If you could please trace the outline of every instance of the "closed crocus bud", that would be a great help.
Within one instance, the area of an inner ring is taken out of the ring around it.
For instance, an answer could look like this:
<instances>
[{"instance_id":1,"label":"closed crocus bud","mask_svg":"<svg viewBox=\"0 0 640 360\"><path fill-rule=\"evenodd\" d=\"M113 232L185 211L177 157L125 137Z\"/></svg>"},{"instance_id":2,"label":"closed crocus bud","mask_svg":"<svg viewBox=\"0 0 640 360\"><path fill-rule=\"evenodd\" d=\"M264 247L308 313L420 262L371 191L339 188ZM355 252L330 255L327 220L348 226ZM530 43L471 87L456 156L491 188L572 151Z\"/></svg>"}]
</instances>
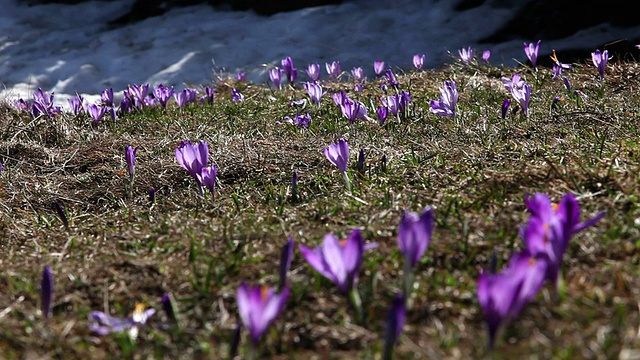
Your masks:
<instances>
[{"instance_id":1,"label":"closed crocus bud","mask_svg":"<svg viewBox=\"0 0 640 360\"><path fill-rule=\"evenodd\" d=\"M503 101L501 109L501 113L502 119L505 119L510 105L511 104L511 100L509 98L505 98Z\"/></svg>"},{"instance_id":2,"label":"closed crocus bud","mask_svg":"<svg viewBox=\"0 0 640 360\"><path fill-rule=\"evenodd\" d=\"M280 260L280 281L279 290L282 291L286 285L287 279L287 274L290 268L293 255L294 241L292 237L290 237L282 248Z\"/></svg>"},{"instance_id":3,"label":"closed crocus bud","mask_svg":"<svg viewBox=\"0 0 640 360\"><path fill-rule=\"evenodd\" d=\"M413 64L416 69L422 69L423 65L424 65L425 55L423 54L417 54L413 56Z\"/></svg>"},{"instance_id":4,"label":"closed crocus bud","mask_svg":"<svg viewBox=\"0 0 640 360\"><path fill-rule=\"evenodd\" d=\"M48 265L45 266L42 274L41 287L41 309L44 317L48 319L51 315L51 311L53 294L54 290L53 277L51 269Z\"/></svg>"}]
</instances>

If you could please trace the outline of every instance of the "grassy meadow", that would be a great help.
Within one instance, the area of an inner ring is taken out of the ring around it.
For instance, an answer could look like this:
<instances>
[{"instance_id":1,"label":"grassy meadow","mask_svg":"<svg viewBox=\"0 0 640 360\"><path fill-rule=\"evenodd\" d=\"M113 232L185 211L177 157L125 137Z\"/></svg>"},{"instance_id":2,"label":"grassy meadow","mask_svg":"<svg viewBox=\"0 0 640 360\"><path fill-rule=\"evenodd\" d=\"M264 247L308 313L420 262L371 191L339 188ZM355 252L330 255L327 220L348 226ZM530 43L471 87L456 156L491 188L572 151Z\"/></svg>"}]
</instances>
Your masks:
<instances>
[{"instance_id":1,"label":"grassy meadow","mask_svg":"<svg viewBox=\"0 0 640 360\"><path fill-rule=\"evenodd\" d=\"M431 244L415 270L415 282L404 328L394 351L396 359L441 358L615 358L628 359L640 357L640 120L640 63L610 61L602 83L596 69L586 60L563 74L586 98L568 91L561 80L553 79L551 69L511 68L457 63L438 70L396 72L400 90L411 93L411 101L399 121L391 114L383 126L378 125L375 108L386 93L371 76L362 91L354 92L351 77L321 83L326 92L319 105L309 103L298 111L290 102L309 97L300 82L278 88L218 78L214 104L193 103L179 109L175 102L121 115L115 123L107 116L96 124L85 114L35 117L7 102L0 107L0 328L0 359L198 358L203 359L229 358L238 321L236 290L242 281L277 287L280 250L290 236L296 243L288 282L292 290L283 311L261 341L255 357L282 359L381 359L387 311L395 294L402 291L403 255L398 251L397 230L403 210L418 212L431 205L434 209L435 228ZM489 351L484 317L476 296L477 276L494 261L502 270L512 253L524 247L518 230L528 219L523 197L539 191L558 202L567 191L579 199L583 220L605 210L607 216L572 239L563 261L561 292L549 285L502 332L493 351ZM357 227L368 241L380 244L365 253L358 284L366 319L358 323L346 297L307 264L297 245L315 247L329 231L343 239ZM215 198L200 195L196 183L176 161L174 150L182 140L208 142L210 159L218 168ZM100 336L89 330L88 315L93 309L127 318L138 302L157 310L134 340L127 331ZM528 117L510 110L503 120L500 107L507 93L500 78L520 74L532 88ZM346 191L340 171L323 155L323 148L342 138L349 142L351 191ZM460 96L455 117L430 113L428 101L439 98L443 80L455 80ZM367 105L373 121L357 120L351 125L329 95L341 90ZM46 319L41 311L40 282L44 265L50 265L54 280L52 316ZM123 150L126 145L138 147L132 195L128 193L129 176ZM172 295L177 313L177 323L170 322L159 303L165 293ZM279 122L297 112L311 114L309 129ZM251 353L248 332L242 329L239 356L247 359ZM232 87L244 94L245 102L231 102ZM364 169L355 168L359 149L365 149ZM59 201L69 222L67 229L54 205ZM291 190L294 170L299 175L295 198ZM149 202L149 188L156 188L155 202Z\"/></svg>"}]
</instances>

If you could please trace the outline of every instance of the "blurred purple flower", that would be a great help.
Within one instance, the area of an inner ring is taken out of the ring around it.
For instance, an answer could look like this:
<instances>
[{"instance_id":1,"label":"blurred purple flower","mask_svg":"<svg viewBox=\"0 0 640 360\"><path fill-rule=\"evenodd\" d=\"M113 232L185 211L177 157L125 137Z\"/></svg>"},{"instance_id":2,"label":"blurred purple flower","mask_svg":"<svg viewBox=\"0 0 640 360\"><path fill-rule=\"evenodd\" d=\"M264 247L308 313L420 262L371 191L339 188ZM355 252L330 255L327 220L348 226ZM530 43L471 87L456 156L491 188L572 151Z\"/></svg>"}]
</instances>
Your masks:
<instances>
[{"instance_id":1,"label":"blurred purple flower","mask_svg":"<svg viewBox=\"0 0 640 360\"><path fill-rule=\"evenodd\" d=\"M197 91L194 89L186 88L182 90L182 91L174 93L174 97L179 108L183 108L185 106L189 103L194 102L197 96Z\"/></svg>"},{"instance_id":2,"label":"blurred purple flower","mask_svg":"<svg viewBox=\"0 0 640 360\"><path fill-rule=\"evenodd\" d=\"M232 91L232 101L235 102L240 102L244 101L244 95L239 92L236 88L233 88Z\"/></svg>"},{"instance_id":3,"label":"blurred purple flower","mask_svg":"<svg viewBox=\"0 0 640 360\"><path fill-rule=\"evenodd\" d=\"M502 273L494 274L484 270L478 279L477 292L478 300L485 316L489 334L489 346L493 348L500 327L516 317L527 304L536 297L544 282L548 263L546 257L535 257L525 250L521 253L513 255L507 268Z\"/></svg>"},{"instance_id":4,"label":"blurred purple flower","mask_svg":"<svg viewBox=\"0 0 640 360\"><path fill-rule=\"evenodd\" d=\"M50 268L49 265L45 266L43 271L40 289L41 297L41 309L44 317L48 319L51 315L52 302L54 290L54 284L53 275Z\"/></svg>"},{"instance_id":5,"label":"blurred purple flower","mask_svg":"<svg viewBox=\"0 0 640 360\"><path fill-rule=\"evenodd\" d=\"M208 145L206 142L202 141L196 145L188 141L182 141L179 147L175 147L175 155L178 163L189 172L189 173L196 181L199 187L200 193L203 194L201 176L203 168L205 168L209 159Z\"/></svg>"},{"instance_id":6,"label":"blurred purple flower","mask_svg":"<svg viewBox=\"0 0 640 360\"><path fill-rule=\"evenodd\" d=\"M525 240L526 249L533 255L545 255L549 260L549 266L547 278L555 284L557 280L563 256L573 235L591 226L605 216L604 211L584 222L580 222L580 206L572 194L566 193L558 205L552 204L548 196L542 193L536 193L531 197L525 197L525 204L532 215L528 222L521 230L521 236Z\"/></svg>"},{"instance_id":7,"label":"blurred purple flower","mask_svg":"<svg viewBox=\"0 0 640 360\"><path fill-rule=\"evenodd\" d=\"M390 85L395 88L398 88L399 84L395 75L391 69L388 69L385 73L383 80L387 82Z\"/></svg>"},{"instance_id":8,"label":"blurred purple flower","mask_svg":"<svg viewBox=\"0 0 640 360\"><path fill-rule=\"evenodd\" d=\"M128 91L133 101L133 105L138 108L143 108L145 104L145 99L147 96L149 89L149 84L145 84L141 85L134 84L128 86Z\"/></svg>"},{"instance_id":9,"label":"blurred purple flower","mask_svg":"<svg viewBox=\"0 0 640 360\"><path fill-rule=\"evenodd\" d=\"M88 318L92 322L89 326L89 330L99 335L106 335L111 333L129 330L129 334L132 339L136 339L138 332L138 327L144 325L147 321L155 312L154 308L145 309L144 305L138 302L134 311L130 317L124 318L113 317L103 312L97 311L90 312Z\"/></svg>"},{"instance_id":10,"label":"blurred purple flower","mask_svg":"<svg viewBox=\"0 0 640 360\"><path fill-rule=\"evenodd\" d=\"M482 58L485 63L489 63L490 58L492 53L491 54L491 50L486 50L482 52Z\"/></svg>"},{"instance_id":11,"label":"blurred purple flower","mask_svg":"<svg viewBox=\"0 0 640 360\"><path fill-rule=\"evenodd\" d=\"M49 94L45 92L40 88L33 94L34 100L32 106L32 113L34 117L42 115L53 117L61 113L61 108L54 105L54 93Z\"/></svg>"},{"instance_id":12,"label":"blurred purple flower","mask_svg":"<svg viewBox=\"0 0 640 360\"><path fill-rule=\"evenodd\" d=\"M246 83L247 81L246 72L240 71L242 72L238 72L236 76L237 80L243 83Z\"/></svg>"},{"instance_id":13,"label":"blurred purple flower","mask_svg":"<svg viewBox=\"0 0 640 360\"><path fill-rule=\"evenodd\" d=\"M553 70L553 79L555 79L560 76L561 76L563 70L569 70L571 69L571 65L562 63L557 59L557 56L554 48L552 51L554 53L550 56L553 62L554 63L552 68Z\"/></svg>"},{"instance_id":14,"label":"blurred purple flower","mask_svg":"<svg viewBox=\"0 0 640 360\"><path fill-rule=\"evenodd\" d=\"M308 68L307 68L306 72L311 80L315 82L319 80L320 74L320 65L316 63L312 64L308 64Z\"/></svg>"},{"instance_id":15,"label":"blurred purple flower","mask_svg":"<svg viewBox=\"0 0 640 360\"><path fill-rule=\"evenodd\" d=\"M294 170L292 178L292 183L291 187L292 191L292 197L293 201L296 201L297 199L297 192L298 180L298 176L297 171Z\"/></svg>"},{"instance_id":16,"label":"blurred purple flower","mask_svg":"<svg viewBox=\"0 0 640 360\"><path fill-rule=\"evenodd\" d=\"M347 98L340 106L341 112L352 124L355 120L360 119L367 121L372 120L367 116L368 111L365 105L361 102L357 101Z\"/></svg>"},{"instance_id":17,"label":"blurred purple flower","mask_svg":"<svg viewBox=\"0 0 640 360\"><path fill-rule=\"evenodd\" d=\"M284 70L276 67L277 68L270 69L269 72L269 77L272 83L279 89L281 89L282 75L284 74Z\"/></svg>"},{"instance_id":18,"label":"blurred purple flower","mask_svg":"<svg viewBox=\"0 0 640 360\"><path fill-rule=\"evenodd\" d=\"M505 119L508 111L508 109L511 103L511 101L509 98L505 98L503 101L501 109L501 113L502 119Z\"/></svg>"},{"instance_id":19,"label":"blurred purple flower","mask_svg":"<svg viewBox=\"0 0 640 360\"><path fill-rule=\"evenodd\" d=\"M385 106L378 106L377 111L376 111L379 121L380 126L383 126L388 116L388 108Z\"/></svg>"},{"instance_id":20,"label":"blurred purple flower","mask_svg":"<svg viewBox=\"0 0 640 360\"><path fill-rule=\"evenodd\" d=\"M359 82L363 80L364 80L364 71L362 67L354 67L351 71L351 73L355 81Z\"/></svg>"},{"instance_id":21,"label":"blurred purple flower","mask_svg":"<svg viewBox=\"0 0 640 360\"><path fill-rule=\"evenodd\" d=\"M215 164L213 164L209 167L203 167L199 175L199 179L202 184L210 191L211 195L215 198L215 187L217 176L217 168Z\"/></svg>"},{"instance_id":22,"label":"blurred purple flower","mask_svg":"<svg viewBox=\"0 0 640 360\"><path fill-rule=\"evenodd\" d=\"M313 82L307 82L303 85L310 98L312 103L319 104L320 104L321 98L324 94L322 87L319 83Z\"/></svg>"},{"instance_id":23,"label":"blurred purple flower","mask_svg":"<svg viewBox=\"0 0 640 360\"><path fill-rule=\"evenodd\" d=\"M68 103L72 113L75 115L78 115L84 111L83 104L84 100L82 96L81 95L77 95L72 98L68 99Z\"/></svg>"},{"instance_id":24,"label":"blurred purple flower","mask_svg":"<svg viewBox=\"0 0 640 360\"><path fill-rule=\"evenodd\" d=\"M292 85L293 85L297 77L298 70L294 67L293 61L291 57L285 57L287 58L281 60L281 64L286 75L288 82Z\"/></svg>"},{"instance_id":25,"label":"blurred purple flower","mask_svg":"<svg viewBox=\"0 0 640 360\"><path fill-rule=\"evenodd\" d=\"M439 100L430 100L430 111L435 114L442 116L456 116L456 108L459 97L456 84L454 81L444 81L444 87L440 89L441 96Z\"/></svg>"},{"instance_id":26,"label":"blurred purple flower","mask_svg":"<svg viewBox=\"0 0 640 360\"><path fill-rule=\"evenodd\" d=\"M413 57L413 64L416 69L422 69L425 59L425 55L423 54L415 54Z\"/></svg>"},{"instance_id":27,"label":"blurred purple flower","mask_svg":"<svg viewBox=\"0 0 640 360\"><path fill-rule=\"evenodd\" d=\"M463 48L459 50L458 49L458 53L462 62L466 65L468 65L472 62L473 58L473 51L471 47L467 47L469 48Z\"/></svg>"},{"instance_id":28,"label":"blurred purple flower","mask_svg":"<svg viewBox=\"0 0 640 360\"><path fill-rule=\"evenodd\" d=\"M612 58L609 55L608 50L605 50L601 53L599 49L592 53L591 52L592 60L593 64L597 67L599 73L601 83L604 79L604 75L608 60Z\"/></svg>"},{"instance_id":29,"label":"blurred purple flower","mask_svg":"<svg viewBox=\"0 0 640 360\"><path fill-rule=\"evenodd\" d=\"M93 120L94 123L98 123L104 116L106 112L107 108L99 104L93 104L88 106L85 110L90 114L90 115Z\"/></svg>"},{"instance_id":30,"label":"blurred purple flower","mask_svg":"<svg viewBox=\"0 0 640 360\"><path fill-rule=\"evenodd\" d=\"M364 148L361 148L359 151L356 166L356 168L359 172L364 173L365 165L365 155Z\"/></svg>"},{"instance_id":31,"label":"blurred purple flower","mask_svg":"<svg viewBox=\"0 0 640 360\"><path fill-rule=\"evenodd\" d=\"M341 73L341 69L340 62L338 61L334 61L331 63L326 63L326 70L328 74L330 79L335 80L339 77Z\"/></svg>"},{"instance_id":32,"label":"blurred purple flower","mask_svg":"<svg viewBox=\"0 0 640 360\"><path fill-rule=\"evenodd\" d=\"M376 75L380 75L384 70L385 72L386 65L384 61L376 60L374 63L374 71Z\"/></svg>"},{"instance_id":33,"label":"blurred purple flower","mask_svg":"<svg viewBox=\"0 0 640 360\"><path fill-rule=\"evenodd\" d=\"M290 237L285 244L282 249L280 259L279 273L280 279L279 287L280 291L286 286L287 278L287 274L290 268L293 256L294 246L294 242L293 237Z\"/></svg>"},{"instance_id":34,"label":"blurred purple flower","mask_svg":"<svg viewBox=\"0 0 640 360\"><path fill-rule=\"evenodd\" d=\"M568 92L570 93L572 88L567 77L566 76L562 76L562 80L567 91Z\"/></svg>"},{"instance_id":35,"label":"blurred purple flower","mask_svg":"<svg viewBox=\"0 0 640 360\"><path fill-rule=\"evenodd\" d=\"M340 139L337 144L331 144L327 147L324 148L324 153L328 160L340 169L340 171L345 172L347 171L347 165L349 154L349 145L344 139Z\"/></svg>"},{"instance_id":36,"label":"blurred purple flower","mask_svg":"<svg viewBox=\"0 0 640 360\"><path fill-rule=\"evenodd\" d=\"M286 303L290 290L286 286L279 295L271 288L264 286L250 286L243 282L237 290L236 297L239 314L245 327L249 330L252 340L254 348L257 346L263 334L274 321L283 309Z\"/></svg>"},{"instance_id":37,"label":"blurred purple flower","mask_svg":"<svg viewBox=\"0 0 640 360\"><path fill-rule=\"evenodd\" d=\"M125 149L125 160L127 164L128 168L128 170L131 180L134 176L135 170L135 163L136 155L138 147L135 148L135 149L130 146L126 146Z\"/></svg>"},{"instance_id":38,"label":"blurred purple flower","mask_svg":"<svg viewBox=\"0 0 640 360\"><path fill-rule=\"evenodd\" d=\"M204 95L199 99L201 103L202 102L206 102L210 104L213 104L216 91L214 88L206 86L204 90Z\"/></svg>"},{"instance_id":39,"label":"blurred purple flower","mask_svg":"<svg viewBox=\"0 0 640 360\"><path fill-rule=\"evenodd\" d=\"M300 251L308 263L323 276L333 282L343 294L348 294L356 283L362 260L362 256L365 249L365 241L359 229L354 229L346 240L341 241L331 233L325 234L322 246L317 246L313 249L299 244Z\"/></svg>"},{"instance_id":40,"label":"blurred purple flower","mask_svg":"<svg viewBox=\"0 0 640 360\"><path fill-rule=\"evenodd\" d=\"M426 208L419 216L417 213L405 211L398 227L398 241L400 252L403 254L406 264L408 264L408 269L414 269L417 264L420 260L429 246L432 236L434 220L433 215L433 208Z\"/></svg>"},{"instance_id":41,"label":"blurred purple flower","mask_svg":"<svg viewBox=\"0 0 640 360\"><path fill-rule=\"evenodd\" d=\"M156 203L155 202L155 199L157 190L155 187L150 187L148 194L149 203L152 204Z\"/></svg>"},{"instance_id":42,"label":"blurred purple flower","mask_svg":"<svg viewBox=\"0 0 640 360\"><path fill-rule=\"evenodd\" d=\"M532 67L537 70L537 59L541 42L541 40L537 40L539 41L536 44L532 43L528 44L524 42L524 50L526 55L531 63Z\"/></svg>"},{"instance_id":43,"label":"blurred purple flower","mask_svg":"<svg viewBox=\"0 0 640 360\"><path fill-rule=\"evenodd\" d=\"M107 88L109 89L104 89L101 94L101 99L102 103L104 106L113 107L114 105L114 93L113 88Z\"/></svg>"},{"instance_id":44,"label":"blurred purple flower","mask_svg":"<svg viewBox=\"0 0 640 360\"><path fill-rule=\"evenodd\" d=\"M173 87L171 87L165 86L161 83L154 88L153 93L155 99L159 102L162 107L162 108L166 108L166 106L171 97L174 96L175 92Z\"/></svg>"},{"instance_id":45,"label":"blurred purple flower","mask_svg":"<svg viewBox=\"0 0 640 360\"><path fill-rule=\"evenodd\" d=\"M65 229L69 230L69 224L68 219L62 204L61 204L59 200L56 199L54 202L54 207L56 211L57 214L63 223L65 227Z\"/></svg>"},{"instance_id":46,"label":"blurred purple flower","mask_svg":"<svg viewBox=\"0 0 640 360\"><path fill-rule=\"evenodd\" d=\"M520 88L512 88L511 92L513 97L516 99L522 108L522 112L525 116L529 116L529 105L531 93L531 87L526 83Z\"/></svg>"},{"instance_id":47,"label":"blurred purple flower","mask_svg":"<svg viewBox=\"0 0 640 360\"><path fill-rule=\"evenodd\" d=\"M339 93L334 93L331 95L333 100L334 100L334 103L339 106L343 105L349 98L348 97L344 91L340 91Z\"/></svg>"},{"instance_id":48,"label":"blurred purple flower","mask_svg":"<svg viewBox=\"0 0 640 360\"><path fill-rule=\"evenodd\" d=\"M393 300L387 316L387 319L385 331L383 357L384 360L391 360L392 358L393 349L403 329L406 317L406 298L401 294L397 294Z\"/></svg>"},{"instance_id":49,"label":"blurred purple flower","mask_svg":"<svg viewBox=\"0 0 640 360\"><path fill-rule=\"evenodd\" d=\"M502 77L501 80L503 83L505 88L508 92L512 92L514 88L518 89L522 88L525 83L525 81L521 79L520 75L518 74L514 74L511 79L506 77Z\"/></svg>"},{"instance_id":50,"label":"blurred purple flower","mask_svg":"<svg viewBox=\"0 0 640 360\"><path fill-rule=\"evenodd\" d=\"M162 308L170 322L176 323L177 322L177 318L174 303L172 300L172 297L170 293L165 293L161 298L161 302Z\"/></svg>"},{"instance_id":51,"label":"blurred purple flower","mask_svg":"<svg viewBox=\"0 0 640 360\"><path fill-rule=\"evenodd\" d=\"M297 115L293 118L289 117L290 116L285 116L284 121L292 125L296 125L296 126L308 128L311 120L311 117L309 113L304 114L306 115L295 114Z\"/></svg>"}]
</instances>

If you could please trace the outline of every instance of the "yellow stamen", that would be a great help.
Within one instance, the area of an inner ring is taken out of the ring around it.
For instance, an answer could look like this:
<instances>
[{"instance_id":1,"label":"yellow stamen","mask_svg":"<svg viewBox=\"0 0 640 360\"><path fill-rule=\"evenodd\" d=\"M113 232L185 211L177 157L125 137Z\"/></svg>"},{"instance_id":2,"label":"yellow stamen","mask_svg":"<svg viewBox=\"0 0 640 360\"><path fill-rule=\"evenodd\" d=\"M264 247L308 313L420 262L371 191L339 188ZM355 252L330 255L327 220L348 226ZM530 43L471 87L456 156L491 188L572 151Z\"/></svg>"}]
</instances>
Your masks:
<instances>
[{"instance_id":1,"label":"yellow stamen","mask_svg":"<svg viewBox=\"0 0 640 360\"><path fill-rule=\"evenodd\" d=\"M559 63L555 50L556 49L552 49L553 56L552 54L550 57L555 63Z\"/></svg>"},{"instance_id":2,"label":"yellow stamen","mask_svg":"<svg viewBox=\"0 0 640 360\"><path fill-rule=\"evenodd\" d=\"M346 239L343 239L339 241L340 245L343 247L347 246L346 245Z\"/></svg>"},{"instance_id":3,"label":"yellow stamen","mask_svg":"<svg viewBox=\"0 0 640 360\"><path fill-rule=\"evenodd\" d=\"M552 203L552 206L553 210L557 212L558 210L559 205L555 203Z\"/></svg>"},{"instance_id":4,"label":"yellow stamen","mask_svg":"<svg viewBox=\"0 0 640 360\"><path fill-rule=\"evenodd\" d=\"M531 257L529 260L529 265L531 266L535 265L536 262L535 258Z\"/></svg>"}]
</instances>

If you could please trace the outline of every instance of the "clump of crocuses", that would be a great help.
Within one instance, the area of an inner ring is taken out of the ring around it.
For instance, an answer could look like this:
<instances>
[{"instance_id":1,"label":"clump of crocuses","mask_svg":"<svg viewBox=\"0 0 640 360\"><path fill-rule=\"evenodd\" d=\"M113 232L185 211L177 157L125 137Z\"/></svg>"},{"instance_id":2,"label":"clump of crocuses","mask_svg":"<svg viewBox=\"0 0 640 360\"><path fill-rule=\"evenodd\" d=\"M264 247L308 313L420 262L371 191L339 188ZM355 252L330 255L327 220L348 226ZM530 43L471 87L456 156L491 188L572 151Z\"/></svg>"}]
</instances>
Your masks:
<instances>
[{"instance_id":1,"label":"clump of crocuses","mask_svg":"<svg viewBox=\"0 0 640 360\"><path fill-rule=\"evenodd\" d=\"M204 196L203 184L211 191L213 195L217 172L217 168L213 164L211 167L207 167L209 158L208 145L206 142L202 141L197 144L193 144L188 141L182 141L179 146L175 148L175 155L178 163L189 172L189 173L196 181L198 185L200 194Z\"/></svg>"}]
</instances>

